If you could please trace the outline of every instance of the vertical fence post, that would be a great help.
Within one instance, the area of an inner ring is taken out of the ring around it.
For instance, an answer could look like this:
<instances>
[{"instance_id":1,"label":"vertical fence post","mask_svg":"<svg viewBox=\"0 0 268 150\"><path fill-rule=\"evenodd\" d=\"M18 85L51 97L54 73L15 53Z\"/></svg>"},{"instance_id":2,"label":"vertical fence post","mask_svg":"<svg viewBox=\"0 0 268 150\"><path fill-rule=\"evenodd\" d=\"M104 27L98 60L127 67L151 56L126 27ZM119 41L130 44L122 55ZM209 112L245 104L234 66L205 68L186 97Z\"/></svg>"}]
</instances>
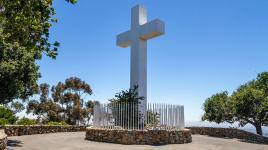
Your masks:
<instances>
[{"instance_id":1,"label":"vertical fence post","mask_svg":"<svg viewBox=\"0 0 268 150\"><path fill-rule=\"evenodd\" d=\"M161 105L163 104L159 103L159 129L161 129L162 123L162 116L161 113L162 115Z\"/></svg>"},{"instance_id":2,"label":"vertical fence post","mask_svg":"<svg viewBox=\"0 0 268 150\"><path fill-rule=\"evenodd\" d=\"M114 103L111 103L110 114L111 112L110 116L111 114L110 120L111 118L111 129L114 129L115 125L115 120L114 119L113 112L115 108L114 107Z\"/></svg>"},{"instance_id":3,"label":"vertical fence post","mask_svg":"<svg viewBox=\"0 0 268 150\"><path fill-rule=\"evenodd\" d=\"M164 113L164 106L162 102L161 107L161 112L162 116L161 114L162 118L161 126L164 127L163 124L164 126L164 116L165 118ZM163 129L164 129L164 128L163 127Z\"/></svg>"},{"instance_id":4,"label":"vertical fence post","mask_svg":"<svg viewBox=\"0 0 268 150\"><path fill-rule=\"evenodd\" d=\"M124 113L122 115L123 118L122 119L123 125L123 129L125 129L125 124L126 126L125 122L126 116L126 106L125 102L121 104L123 104L123 109Z\"/></svg>"},{"instance_id":5,"label":"vertical fence post","mask_svg":"<svg viewBox=\"0 0 268 150\"><path fill-rule=\"evenodd\" d=\"M152 103L152 129L154 129L154 103Z\"/></svg>"},{"instance_id":6,"label":"vertical fence post","mask_svg":"<svg viewBox=\"0 0 268 150\"><path fill-rule=\"evenodd\" d=\"M178 123L179 125L178 119L179 121L179 117L178 113L179 115L178 110L178 106L176 106L176 129L178 129Z\"/></svg>"},{"instance_id":7,"label":"vertical fence post","mask_svg":"<svg viewBox=\"0 0 268 150\"><path fill-rule=\"evenodd\" d=\"M122 112L120 111L122 111L121 106L121 102L118 102L118 104L119 110L118 108L119 112L119 117L118 115L119 121L118 120L119 124L118 126L120 127L121 130L122 128L122 122L121 124L122 115L121 117Z\"/></svg>"},{"instance_id":8,"label":"vertical fence post","mask_svg":"<svg viewBox=\"0 0 268 150\"><path fill-rule=\"evenodd\" d=\"M182 106L182 112L181 110L182 119L181 123L182 121L182 125L181 129L184 128L185 124L184 119L184 106Z\"/></svg>"},{"instance_id":9,"label":"vertical fence post","mask_svg":"<svg viewBox=\"0 0 268 150\"><path fill-rule=\"evenodd\" d=\"M137 125L138 131L140 128L140 115L139 110L140 112L139 107L139 102L137 105L137 123L138 121Z\"/></svg>"},{"instance_id":10,"label":"vertical fence post","mask_svg":"<svg viewBox=\"0 0 268 150\"><path fill-rule=\"evenodd\" d=\"M172 105L172 128L176 127L175 126L175 105Z\"/></svg>"},{"instance_id":11,"label":"vertical fence post","mask_svg":"<svg viewBox=\"0 0 268 150\"><path fill-rule=\"evenodd\" d=\"M170 123L171 125L171 131L173 127L173 105L171 103L170 107L171 119Z\"/></svg>"},{"instance_id":12,"label":"vertical fence post","mask_svg":"<svg viewBox=\"0 0 268 150\"><path fill-rule=\"evenodd\" d=\"M171 111L170 113L171 109L171 105L169 103L168 108L168 114L169 118L168 116L169 121L168 119L168 125L170 131L171 123Z\"/></svg>"},{"instance_id":13,"label":"vertical fence post","mask_svg":"<svg viewBox=\"0 0 268 150\"><path fill-rule=\"evenodd\" d=\"M167 126L167 130L169 130L169 105L167 103L167 124L166 122Z\"/></svg>"},{"instance_id":14,"label":"vertical fence post","mask_svg":"<svg viewBox=\"0 0 268 150\"><path fill-rule=\"evenodd\" d=\"M110 129L109 128L108 123L108 114L107 107L108 109L107 104L105 104L105 114L106 120L105 124L106 128Z\"/></svg>"},{"instance_id":15,"label":"vertical fence post","mask_svg":"<svg viewBox=\"0 0 268 150\"><path fill-rule=\"evenodd\" d=\"M103 126L103 105L102 103L100 108L101 116L100 114L101 117L101 129Z\"/></svg>"},{"instance_id":16,"label":"vertical fence post","mask_svg":"<svg viewBox=\"0 0 268 150\"><path fill-rule=\"evenodd\" d=\"M128 120L127 127L129 131L130 128L130 114L129 116L130 112L130 107L129 106L130 102L128 102L127 105L127 113L128 115L127 120Z\"/></svg>"},{"instance_id":17,"label":"vertical fence post","mask_svg":"<svg viewBox=\"0 0 268 150\"><path fill-rule=\"evenodd\" d=\"M108 104L104 104L104 128L107 128L107 118L106 105Z\"/></svg>"}]
</instances>

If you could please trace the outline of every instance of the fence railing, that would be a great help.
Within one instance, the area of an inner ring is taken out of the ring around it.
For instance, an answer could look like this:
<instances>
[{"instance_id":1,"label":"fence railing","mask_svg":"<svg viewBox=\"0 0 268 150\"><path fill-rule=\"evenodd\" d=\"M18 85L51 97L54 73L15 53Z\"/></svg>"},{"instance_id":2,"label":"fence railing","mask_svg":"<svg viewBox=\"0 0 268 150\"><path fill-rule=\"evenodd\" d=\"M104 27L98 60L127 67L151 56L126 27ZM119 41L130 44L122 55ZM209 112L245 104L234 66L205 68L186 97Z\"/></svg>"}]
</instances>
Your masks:
<instances>
[{"instance_id":1,"label":"fence railing","mask_svg":"<svg viewBox=\"0 0 268 150\"><path fill-rule=\"evenodd\" d=\"M145 112L141 112L139 108L140 108L140 104L136 102L112 102L114 103L100 104L94 106L94 111L93 126L98 128L113 129L117 129L140 130L179 130L184 128L184 106L180 105L161 104L157 103L147 103L147 107Z\"/></svg>"}]
</instances>

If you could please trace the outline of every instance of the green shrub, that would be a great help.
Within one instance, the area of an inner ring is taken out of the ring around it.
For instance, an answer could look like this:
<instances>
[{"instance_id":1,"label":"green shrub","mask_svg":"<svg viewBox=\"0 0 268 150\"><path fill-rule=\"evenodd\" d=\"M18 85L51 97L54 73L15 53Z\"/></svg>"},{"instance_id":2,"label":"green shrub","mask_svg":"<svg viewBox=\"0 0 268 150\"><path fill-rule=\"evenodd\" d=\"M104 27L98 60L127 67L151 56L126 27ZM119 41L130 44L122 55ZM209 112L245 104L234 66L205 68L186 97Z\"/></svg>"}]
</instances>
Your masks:
<instances>
[{"instance_id":1,"label":"green shrub","mask_svg":"<svg viewBox=\"0 0 268 150\"><path fill-rule=\"evenodd\" d=\"M38 122L34 119L31 119L23 117L24 118L22 118L16 123L19 125L36 125L37 123Z\"/></svg>"},{"instance_id":2,"label":"green shrub","mask_svg":"<svg viewBox=\"0 0 268 150\"><path fill-rule=\"evenodd\" d=\"M8 124L8 120L4 118L0 118L0 126L3 126Z\"/></svg>"},{"instance_id":3,"label":"green shrub","mask_svg":"<svg viewBox=\"0 0 268 150\"><path fill-rule=\"evenodd\" d=\"M69 125L67 123L62 121L63 122L55 122L51 121L47 123L47 125L52 126L58 126Z\"/></svg>"},{"instance_id":4,"label":"green shrub","mask_svg":"<svg viewBox=\"0 0 268 150\"><path fill-rule=\"evenodd\" d=\"M6 125L7 124L14 124L17 120L17 118L13 112L13 111L3 106L0 106L0 118L2 121L0 122L5 122L7 121ZM6 121L3 121L4 120Z\"/></svg>"}]
</instances>

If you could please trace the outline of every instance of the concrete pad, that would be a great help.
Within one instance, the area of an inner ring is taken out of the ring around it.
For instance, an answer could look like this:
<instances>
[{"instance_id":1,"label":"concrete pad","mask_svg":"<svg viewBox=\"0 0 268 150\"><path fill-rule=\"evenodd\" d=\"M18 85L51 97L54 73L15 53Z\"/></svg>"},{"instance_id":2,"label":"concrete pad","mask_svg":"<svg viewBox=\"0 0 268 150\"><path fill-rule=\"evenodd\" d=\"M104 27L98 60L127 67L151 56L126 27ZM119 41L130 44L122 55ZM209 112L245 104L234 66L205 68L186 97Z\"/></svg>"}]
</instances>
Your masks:
<instances>
[{"instance_id":1,"label":"concrete pad","mask_svg":"<svg viewBox=\"0 0 268 150\"><path fill-rule=\"evenodd\" d=\"M125 145L105 143L95 142L85 140L85 132L71 132L67 133L56 133L35 135L17 136L7 138L9 139L8 145L9 143L8 149L21 150L72 150L76 149L83 150L138 150L136 149L143 150L179 150L177 149L186 150L268 150L268 145L257 144L251 143L247 143L237 139L228 139L211 137L200 135L192 135L193 142L188 144L176 144L159 146L141 145Z\"/></svg>"}]
</instances>

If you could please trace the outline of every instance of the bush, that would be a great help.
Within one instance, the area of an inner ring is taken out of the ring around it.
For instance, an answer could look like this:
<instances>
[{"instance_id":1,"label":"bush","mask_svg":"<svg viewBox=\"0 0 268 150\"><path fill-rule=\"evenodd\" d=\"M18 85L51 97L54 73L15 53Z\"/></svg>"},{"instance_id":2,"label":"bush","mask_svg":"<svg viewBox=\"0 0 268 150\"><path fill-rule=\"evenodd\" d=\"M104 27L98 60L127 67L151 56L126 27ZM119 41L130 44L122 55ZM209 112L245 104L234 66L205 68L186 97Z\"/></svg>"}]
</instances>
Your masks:
<instances>
[{"instance_id":1,"label":"bush","mask_svg":"<svg viewBox=\"0 0 268 150\"><path fill-rule=\"evenodd\" d=\"M37 123L38 122L34 119L31 119L23 117L23 118L18 121L17 124L20 125L36 125Z\"/></svg>"},{"instance_id":2,"label":"bush","mask_svg":"<svg viewBox=\"0 0 268 150\"><path fill-rule=\"evenodd\" d=\"M6 122L6 124L14 124L17 120L17 118L13 112L13 111L3 106L0 106L0 116L1 122L0 124Z\"/></svg>"},{"instance_id":3,"label":"bush","mask_svg":"<svg viewBox=\"0 0 268 150\"><path fill-rule=\"evenodd\" d=\"M47 123L47 125L52 126L58 126L69 125L67 123L62 121L63 122L55 122L51 121Z\"/></svg>"},{"instance_id":4,"label":"bush","mask_svg":"<svg viewBox=\"0 0 268 150\"><path fill-rule=\"evenodd\" d=\"M123 115L119 116L120 113L115 113L113 114L115 119L115 124L118 126L123 126L127 127L130 126L134 128L138 128L139 124L138 121L134 121L139 119L138 111L138 106L144 99L144 97L140 97L137 92L138 86L133 87L135 88L131 88L128 90L124 90L120 92L115 95L115 98L108 100L112 103L111 104L115 103L124 104L131 104L130 107L125 107L128 105L122 105L121 109L119 110L112 110L112 112L121 112L121 113ZM130 117L131 118L136 118L132 120L132 119L127 122L122 121L122 120L126 120Z\"/></svg>"},{"instance_id":5,"label":"bush","mask_svg":"<svg viewBox=\"0 0 268 150\"><path fill-rule=\"evenodd\" d=\"M0 118L0 126L3 126L8 124L8 120L4 118Z\"/></svg>"}]
</instances>

